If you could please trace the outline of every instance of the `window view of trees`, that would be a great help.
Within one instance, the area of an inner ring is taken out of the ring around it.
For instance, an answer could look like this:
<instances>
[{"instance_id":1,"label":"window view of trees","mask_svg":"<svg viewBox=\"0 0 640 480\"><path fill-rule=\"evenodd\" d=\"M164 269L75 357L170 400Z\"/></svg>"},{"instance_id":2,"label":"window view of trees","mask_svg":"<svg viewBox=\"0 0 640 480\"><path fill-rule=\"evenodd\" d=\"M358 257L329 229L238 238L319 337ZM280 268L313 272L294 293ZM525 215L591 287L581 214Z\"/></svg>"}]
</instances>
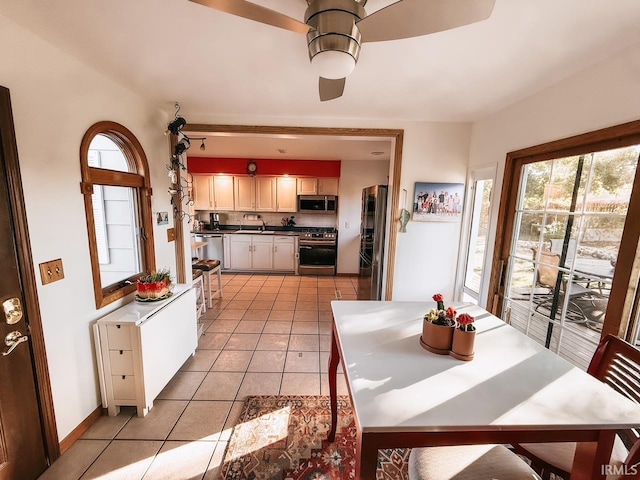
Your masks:
<instances>
[{"instance_id":1,"label":"window view of trees","mask_svg":"<svg viewBox=\"0 0 640 480\"><path fill-rule=\"evenodd\" d=\"M513 324L539 339L541 343L556 349L578 365L588 361L594 351L588 348L560 348L561 343L578 345L584 339L594 348L606 317L607 305L640 151L640 145L526 164L522 167L506 294L509 301L505 304Z\"/></svg>"}]
</instances>

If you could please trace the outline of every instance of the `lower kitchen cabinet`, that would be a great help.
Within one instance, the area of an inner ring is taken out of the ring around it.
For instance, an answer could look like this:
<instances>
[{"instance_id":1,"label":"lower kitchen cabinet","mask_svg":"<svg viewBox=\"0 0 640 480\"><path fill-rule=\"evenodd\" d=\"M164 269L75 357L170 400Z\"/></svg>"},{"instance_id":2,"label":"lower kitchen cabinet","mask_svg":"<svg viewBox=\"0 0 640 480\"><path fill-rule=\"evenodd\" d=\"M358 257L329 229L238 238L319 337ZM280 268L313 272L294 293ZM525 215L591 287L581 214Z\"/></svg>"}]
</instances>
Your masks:
<instances>
[{"instance_id":1,"label":"lower kitchen cabinet","mask_svg":"<svg viewBox=\"0 0 640 480\"><path fill-rule=\"evenodd\" d=\"M235 235L230 235L229 245L230 249L230 268L234 270L271 270L273 263L273 236L267 236L244 234L237 234Z\"/></svg>"},{"instance_id":2,"label":"lower kitchen cabinet","mask_svg":"<svg viewBox=\"0 0 640 480\"><path fill-rule=\"evenodd\" d=\"M229 259L228 268L232 270L253 270L266 271L273 270L295 272L295 237L259 234L231 234L224 237L228 239L228 256L225 252L225 258Z\"/></svg>"},{"instance_id":3,"label":"lower kitchen cabinet","mask_svg":"<svg viewBox=\"0 0 640 480\"><path fill-rule=\"evenodd\" d=\"M153 405L153 401L197 347L197 322L195 304L195 292L191 285L175 285L172 297L164 301L139 303L134 301L120 308L100 319L93 325L95 344L103 407L107 408L109 415L114 416L118 414L121 406L135 406L139 417L145 416Z\"/></svg>"},{"instance_id":4,"label":"lower kitchen cabinet","mask_svg":"<svg viewBox=\"0 0 640 480\"><path fill-rule=\"evenodd\" d=\"M295 241L294 237L286 236L274 236L273 253L273 269L280 271L291 271L295 270Z\"/></svg>"}]
</instances>

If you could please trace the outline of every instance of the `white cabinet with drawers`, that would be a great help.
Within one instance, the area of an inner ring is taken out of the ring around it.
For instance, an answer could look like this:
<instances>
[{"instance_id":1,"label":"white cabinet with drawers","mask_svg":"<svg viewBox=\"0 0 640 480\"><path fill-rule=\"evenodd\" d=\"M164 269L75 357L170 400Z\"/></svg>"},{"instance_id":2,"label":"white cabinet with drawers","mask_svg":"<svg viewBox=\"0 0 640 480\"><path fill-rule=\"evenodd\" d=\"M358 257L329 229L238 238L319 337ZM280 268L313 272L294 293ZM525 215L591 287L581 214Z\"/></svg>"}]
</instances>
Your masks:
<instances>
[{"instance_id":1,"label":"white cabinet with drawers","mask_svg":"<svg viewBox=\"0 0 640 480\"><path fill-rule=\"evenodd\" d=\"M109 415L116 416L121 406L136 406L138 416L145 416L153 405L153 401L189 357L194 354L197 344L197 322L195 304L195 292L190 285L179 284L174 287L173 296L165 301L144 303L132 302L99 319L93 326L103 406L107 408Z\"/></svg>"}]
</instances>

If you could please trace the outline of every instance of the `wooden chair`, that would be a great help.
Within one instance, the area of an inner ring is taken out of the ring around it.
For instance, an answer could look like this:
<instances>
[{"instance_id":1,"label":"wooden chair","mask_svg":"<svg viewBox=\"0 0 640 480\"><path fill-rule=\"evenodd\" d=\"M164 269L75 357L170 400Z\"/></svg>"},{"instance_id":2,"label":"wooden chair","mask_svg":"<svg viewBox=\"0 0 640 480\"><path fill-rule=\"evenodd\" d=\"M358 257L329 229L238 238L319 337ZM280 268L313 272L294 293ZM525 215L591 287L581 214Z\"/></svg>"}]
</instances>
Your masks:
<instances>
[{"instance_id":1,"label":"wooden chair","mask_svg":"<svg viewBox=\"0 0 640 480\"><path fill-rule=\"evenodd\" d=\"M452 446L415 448L410 451L408 470L410 480L485 480L498 479L521 480L533 480L541 478L523 460L504 446L500 445L469 445L465 446Z\"/></svg>"},{"instance_id":2,"label":"wooden chair","mask_svg":"<svg viewBox=\"0 0 640 480\"><path fill-rule=\"evenodd\" d=\"M610 386L636 403L640 403L640 350L622 339L609 334L601 340L591 361L588 369L588 373ZM549 479L551 473L558 475L565 479L569 479L576 448L576 442L567 443L546 443L513 445L516 452L532 460L532 466L538 470L544 478ZM639 429L618 432L609 464L622 468L623 465L633 466L640 462L640 454ZM628 476L625 478L638 478Z\"/></svg>"}]
</instances>

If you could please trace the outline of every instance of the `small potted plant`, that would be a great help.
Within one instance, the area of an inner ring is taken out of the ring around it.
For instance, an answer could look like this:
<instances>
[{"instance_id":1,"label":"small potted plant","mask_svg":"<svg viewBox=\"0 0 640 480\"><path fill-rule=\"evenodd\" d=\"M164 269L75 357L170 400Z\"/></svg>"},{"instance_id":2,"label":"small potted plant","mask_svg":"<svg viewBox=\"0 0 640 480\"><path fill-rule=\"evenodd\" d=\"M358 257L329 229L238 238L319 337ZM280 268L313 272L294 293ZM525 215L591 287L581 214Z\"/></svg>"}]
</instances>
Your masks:
<instances>
[{"instance_id":1,"label":"small potted plant","mask_svg":"<svg viewBox=\"0 0 640 480\"><path fill-rule=\"evenodd\" d=\"M137 288L136 299L142 301L150 301L161 300L171 296L171 275L169 269L163 269L158 271L154 271L138 279L137 284Z\"/></svg>"},{"instance_id":2,"label":"small potted plant","mask_svg":"<svg viewBox=\"0 0 640 480\"><path fill-rule=\"evenodd\" d=\"M476 330L474 324L474 317L465 313L461 313L457 319L457 326L454 331L452 345L450 355L457 359L467 361L473 360L474 356L474 347Z\"/></svg>"},{"instance_id":3,"label":"small potted plant","mask_svg":"<svg viewBox=\"0 0 640 480\"><path fill-rule=\"evenodd\" d=\"M431 310L424 316L423 323L423 331L420 340L421 346L432 353L447 355L451 349L453 334L454 332L456 311L451 307L445 308L444 302L442 294L437 294L433 296L433 300L437 302L436 308Z\"/></svg>"}]
</instances>

